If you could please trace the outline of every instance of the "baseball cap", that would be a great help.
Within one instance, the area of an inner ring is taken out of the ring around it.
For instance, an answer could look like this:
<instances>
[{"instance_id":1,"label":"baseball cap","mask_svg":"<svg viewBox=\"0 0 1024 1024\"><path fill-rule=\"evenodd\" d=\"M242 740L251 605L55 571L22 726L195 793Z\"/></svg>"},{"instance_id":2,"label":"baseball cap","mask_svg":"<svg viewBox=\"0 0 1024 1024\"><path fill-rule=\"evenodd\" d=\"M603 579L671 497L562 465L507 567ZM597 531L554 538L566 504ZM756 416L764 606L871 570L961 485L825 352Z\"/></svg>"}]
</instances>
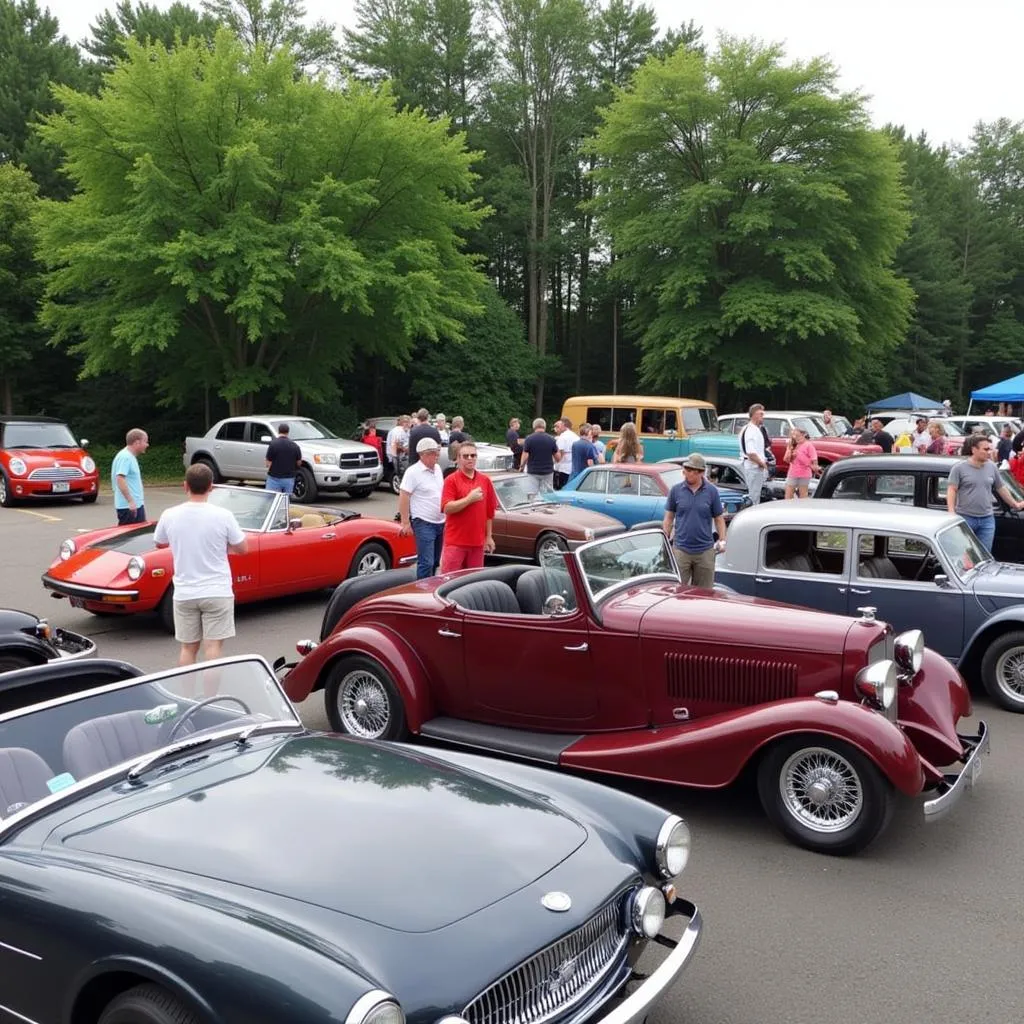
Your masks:
<instances>
[{"instance_id":1,"label":"baseball cap","mask_svg":"<svg viewBox=\"0 0 1024 1024\"><path fill-rule=\"evenodd\" d=\"M687 457L683 464L683 467L701 471L706 471L706 466L705 461L702 455L698 453L693 453Z\"/></svg>"},{"instance_id":2,"label":"baseball cap","mask_svg":"<svg viewBox=\"0 0 1024 1024\"><path fill-rule=\"evenodd\" d=\"M425 452L434 451L440 451L441 446L433 438L426 437L419 440L416 446L416 450L417 454L421 454Z\"/></svg>"}]
</instances>

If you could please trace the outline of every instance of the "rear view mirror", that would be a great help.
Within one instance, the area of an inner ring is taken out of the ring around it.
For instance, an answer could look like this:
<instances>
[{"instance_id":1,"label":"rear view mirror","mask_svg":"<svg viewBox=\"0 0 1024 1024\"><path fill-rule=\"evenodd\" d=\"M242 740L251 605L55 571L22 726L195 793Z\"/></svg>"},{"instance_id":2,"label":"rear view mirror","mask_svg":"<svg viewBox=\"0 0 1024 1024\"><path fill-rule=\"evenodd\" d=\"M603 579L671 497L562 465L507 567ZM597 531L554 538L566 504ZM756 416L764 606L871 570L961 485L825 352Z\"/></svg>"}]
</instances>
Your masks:
<instances>
[{"instance_id":1,"label":"rear view mirror","mask_svg":"<svg viewBox=\"0 0 1024 1024\"><path fill-rule=\"evenodd\" d=\"M81 438L79 442L81 448L86 449L89 445L89 440L85 438Z\"/></svg>"}]
</instances>

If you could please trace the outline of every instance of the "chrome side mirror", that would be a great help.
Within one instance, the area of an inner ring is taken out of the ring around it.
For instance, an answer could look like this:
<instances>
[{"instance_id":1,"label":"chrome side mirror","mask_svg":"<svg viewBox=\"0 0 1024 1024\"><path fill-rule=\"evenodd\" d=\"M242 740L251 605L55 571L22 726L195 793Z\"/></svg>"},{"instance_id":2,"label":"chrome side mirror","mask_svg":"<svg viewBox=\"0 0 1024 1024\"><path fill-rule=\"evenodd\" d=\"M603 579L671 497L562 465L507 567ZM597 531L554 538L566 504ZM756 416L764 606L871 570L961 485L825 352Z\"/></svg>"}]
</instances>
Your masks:
<instances>
[{"instance_id":1,"label":"chrome side mirror","mask_svg":"<svg viewBox=\"0 0 1024 1024\"><path fill-rule=\"evenodd\" d=\"M669 429L664 432L666 436L671 439L675 439L677 435L677 431L674 429Z\"/></svg>"},{"instance_id":2,"label":"chrome side mirror","mask_svg":"<svg viewBox=\"0 0 1024 1024\"><path fill-rule=\"evenodd\" d=\"M265 443L269 444L273 439L270 434L265 434L260 436L260 443Z\"/></svg>"},{"instance_id":3,"label":"chrome side mirror","mask_svg":"<svg viewBox=\"0 0 1024 1024\"><path fill-rule=\"evenodd\" d=\"M940 573L933 576L934 583L941 588L948 588L949 584L948 575Z\"/></svg>"},{"instance_id":4,"label":"chrome side mirror","mask_svg":"<svg viewBox=\"0 0 1024 1024\"><path fill-rule=\"evenodd\" d=\"M86 438L82 438L79 442L80 447L84 449L88 448L90 441Z\"/></svg>"},{"instance_id":5,"label":"chrome side mirror","mask_svg":"<svg viewBox=\"0 0 1024 1024\"><path fill-rule=\"evenodd\" d=\"M547 597L544 603L543 608L544 614L549 616L556 617L566 614L566 602L564 597L559 594L552 594Z\"/></svg>"},{"instance_id":6,"label":"chrome side mirror","mask_svg":"<svg viewBox=\"0 0 1024 1024\"><path fill-rule=\"evenodd\" d=\"M288 522L288 532L293 532L301 528L302 524L301 518L291 518Z\"/></svg>"}]
</instances>

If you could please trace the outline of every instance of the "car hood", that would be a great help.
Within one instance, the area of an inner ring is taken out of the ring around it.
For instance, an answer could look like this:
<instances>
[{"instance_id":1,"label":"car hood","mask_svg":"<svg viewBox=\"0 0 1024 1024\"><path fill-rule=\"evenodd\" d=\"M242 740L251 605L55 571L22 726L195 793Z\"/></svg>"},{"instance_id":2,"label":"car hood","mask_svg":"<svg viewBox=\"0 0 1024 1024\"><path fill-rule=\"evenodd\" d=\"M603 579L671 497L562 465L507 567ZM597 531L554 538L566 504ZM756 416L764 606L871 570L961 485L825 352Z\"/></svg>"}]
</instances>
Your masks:
<instances>
[{"instance_id":1,"label":"car hood","mask_svg":"<svg viewBox=\"0 0 1024 1024\"><path fill-rule=\"evenodd\" d=\"M527 505L514 507L508 511L509 515L544 522L555 522L564 527L574 527L583 530L588 528L596 530L608 529L617 532L623 529L622 525L618 520L599 512L564 504L540 500Z\"/></svg>"},{"instance_id":2,"label":"car hood","mask_svg":"<svg viewBox=\"0 0 1024 1024\"><path fill-rule=\"evenodd\" d=\"M1024 599L1024 565L1005 562L990 562L983 565L975 574L970 584L977 600L983 607L990 611L1011 603L1018 603Z\"/></svg>"},{"instance_id":3,"label":"car hood","mask_svg":"<svg viewBox=\"0 0 1024 1024\"><path fill-rule=\"evenodd\" d=\"M422 932L438 929L492 904L534 882L576 851L587 840L586 828L565 813L518 790L401 747L320 735L307 735L245 749L216 747L207 766L166 775L149 789L123 795L53 833L65 853L76 850L233 884L318 906L401 931ZM430 898L414 898L404 884L416 877L429 880Z\"/></svg>"},{"instance_id":4,"label":"car hood","mask_svg":"<svg viewBox=\"0 0 1024 1024\"><path fill-rule=\"evenodd\" d=\"M812 438L812 443L816 451L844 455L855 453L864 454L880 454L884 450L877 444L860 444L853 440L844 440L840 438Z\"/></svg>"},{"instance_id":5,"label":"car hood","mask_svg":"<svg viewBox=\"0 0 1024 1024\"><path fill-rule=\"evenodd\" d=\"M295 441L302 450L322 453L353 452L371 454L376 454L376 450L373 446L357 441L341 438L331 439L304 439Z\"/></svg>"},{"instance_id":6,"label":"car hood","mask_svg":"<svg viewBox=\"0 0 1024 1024\"><path fill-rule=\"evenodd\" d=\"M63 561L59 559L53 562L48 571L49 576L63 581L92 585L105 585L124 571L128 560L133 555L154 556L166 549L156 549L153 539L156 523L149 523L137 528L102 533L96 540L90 540L87 536L79 539L80 547L68 560Z\"/></svg>"},{"instance_id":7,"label":"car hood","mask_svg":"<svg viewBox=\"0 0 1024 1024\"><path fill-rule=\"evenodd\" d=\"M29 472L35 469L56 467L73 468L81 468L82 459L87 456L87 452L80 448L40 449L27 448L10 448L4 450L9 457L17 457L24 461ZM91 471L92 475L97 472L95 468Z\"/></svg>"}]
</instances>

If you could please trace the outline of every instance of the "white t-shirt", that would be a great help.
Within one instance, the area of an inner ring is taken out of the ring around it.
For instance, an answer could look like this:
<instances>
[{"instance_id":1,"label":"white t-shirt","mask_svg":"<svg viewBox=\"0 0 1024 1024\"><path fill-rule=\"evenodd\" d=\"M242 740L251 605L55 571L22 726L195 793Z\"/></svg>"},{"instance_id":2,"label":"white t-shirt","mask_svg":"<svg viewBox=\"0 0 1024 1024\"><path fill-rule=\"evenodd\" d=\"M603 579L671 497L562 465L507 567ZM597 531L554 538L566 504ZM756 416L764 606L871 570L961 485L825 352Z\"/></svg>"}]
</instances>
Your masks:
<instances>
[{"instance_id":1,"label":"white t-shirt","mask_svg":"<svg viewBox=\"0 0 1024 1024\"><path fill-rule=\"evenodd\" d=\"M765 461L765 454L764 437L760 427L749 422L742 432L741 439L741 449L745 461L754 462L749 457L750 453L759 455L762 461Z\"/></svg>"},{"instance_id":2,"label":"white t-shirt","mask_svg":"<svg viewBox=\"0 0 1024 1024\"><path fill-rule=\"evenodd\" d=\"M923 431L913 433L911 437L911 446L914 452L925 451L930 444L932 439L926 427Z\"/></svg>"},{"instance_id":3,"label":"white t-shirt","mask_svg":"<svg viewBox=\"0 0 1024 1024\"><path fill-rule=\"evenodd\" d=\"M558 451L558 458L554 468L558 472L567 474L571 473L572 462L571 449L573 444L579 440L579 436L571 429L566 429L556 436L556 444Z\"/></svg>"},{"instance_id":4,"label":"white t-shirt","mask_svg":"<svg viewBox=\"0 0 1024 1024\"><path fill-rule=\"evenodd\" d=\"M441 510L441 502L444 477L439 465L435 465L430 471L422 461L417 461L403 474L400 485L401 490L410 494L410 518L423 520L433 523L444 523L445 517Z\"/></svg>"},{"instance_id":5,"label":"white t-shirt","mask_svg":"<svg viewBox=\"0 0 1024 1024\"><path fill-rule=\"evenodd\" d=\"M174 566L174 600L192 600L202 598L233 598L232 574L228 558L227 544L241 544L245 536L233 514L227 510L205 502L187 501L162 512L153 537L157 544L170 544Z\"/></svg>"},{"instance_id":6,"label":"white t-shirt","mask_svg":"<svg viewBox=\"0 0 1024 1024\"><path fill-rule=\"evenodd\" d=\"M397 425L388 432L385 443L385 453L388 458L398 459L397 445L408 446L408 431L403 427Z\"/></svg>"}]
</instances>

